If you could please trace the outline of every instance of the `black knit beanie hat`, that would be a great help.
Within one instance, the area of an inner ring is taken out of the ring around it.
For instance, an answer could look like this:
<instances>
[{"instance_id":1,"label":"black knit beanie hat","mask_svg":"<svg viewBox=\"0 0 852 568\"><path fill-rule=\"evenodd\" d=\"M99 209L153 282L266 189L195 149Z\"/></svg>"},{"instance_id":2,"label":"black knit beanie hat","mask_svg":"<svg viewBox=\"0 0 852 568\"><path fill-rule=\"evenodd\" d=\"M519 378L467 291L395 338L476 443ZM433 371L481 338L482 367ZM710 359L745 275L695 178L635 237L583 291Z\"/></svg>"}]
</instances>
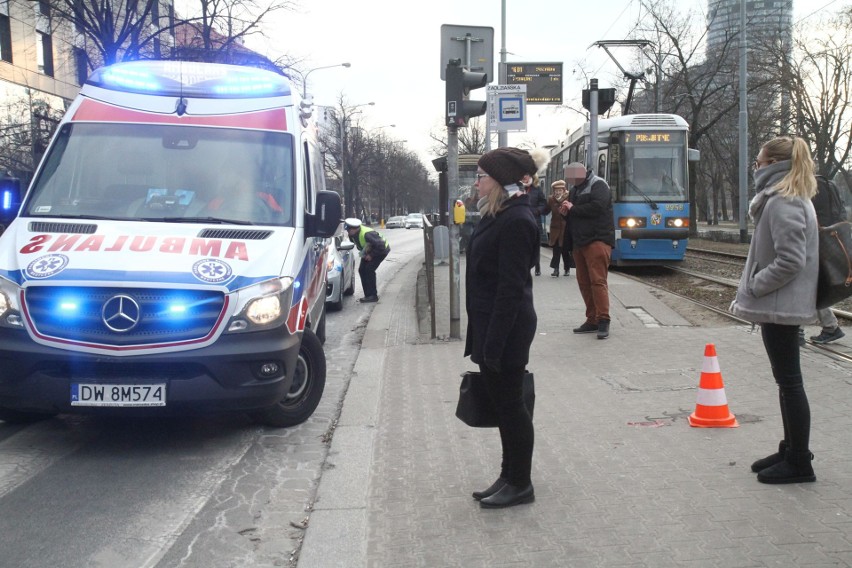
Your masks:
<instances>
[{"instance_id":1,"label":"black knit beanie hat","mask_svg":"<svg viewBox=\"0 0 852 568\"><path fill-rule=\"evenodd\" d=\"M512 147L494 149L482 155L478 162L478 166L486 173L503 186L511 185L518 182L526 175L534 176L539 168L531 155L528 151Z\"/></svg>"}]
</instances>

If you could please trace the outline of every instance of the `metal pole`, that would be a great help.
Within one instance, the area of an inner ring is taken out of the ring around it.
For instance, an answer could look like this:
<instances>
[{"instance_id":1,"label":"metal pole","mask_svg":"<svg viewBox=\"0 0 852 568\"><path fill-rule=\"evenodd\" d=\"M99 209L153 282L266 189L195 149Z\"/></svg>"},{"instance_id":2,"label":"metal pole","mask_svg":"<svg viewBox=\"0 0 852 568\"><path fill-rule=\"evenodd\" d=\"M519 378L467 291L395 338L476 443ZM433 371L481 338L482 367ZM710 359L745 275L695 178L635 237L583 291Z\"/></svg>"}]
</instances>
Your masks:
<instances>
[{"instance_id":1,"label":"metal pole","mask_svg":"<svg viewBox=\"0 0 852 568\"><path fill-rule=\"evenodd\" d=\"M589 127L589 142L587 148L587 168L594 171L597 159L598 137L598 80L594 78L590 80L589 99L590 129Z\"/></svg>"},{"instance_id":2,"label":"metal pole","mask_svg":"<svg viewBox=\"0 0 852 568\"><path fill-rule=\"evenodd\" d=\"M450 291L450 338L456 339L460 338L460 288L458 226L454 222L451 210L448 216L449 242L449 269ZM456 126L448 126L447 184L449 189L447 202L441 204L441 208L450 208L449 202L454 199L454 195L458 190L459 185L458 166L458 131Z\"/></svg>"},{"instance_id":3,"label":"metal pole","mask_svg":"<svg viewBox=\"0 0 852 568\"><path fill-rule=\"evenodd\" d=\"M498 85L505 85L507 80L507 73L506 58L507 54L506 45L506 0L501 0L501 41L500 62L498 66ZM498 131L498 147L504 147L508 146L508 131ZM489 145L486 149L490 149L490 135L488 141Z\"/></svg>"},{"instance_id":4,"label":"metal pole","mask_svg":"<svg viewBox=\"0 0 852 568\"><path fill-rule=\"evenodd\" d=\"M739 219L740 244L748 242L747 215L748 181L747 177L748 159L748 137L747 86L747 44L746 21L746 1L740 0L740 32L739 55L739 87L740 91L739 104Z\"/></svg>"},{"instance_id":5,"label":"metal pole","mask_svg":"<svg viewBox=\"0 0 852 568\"><path fill-rule=\"evenodd\" d=\"M340 141L341 147L340 151L341 157L341 196L344 202L344 216L349 217L348 213L349 211L349 201L347 198L345 191L345 180L346 158L345 122L346 118L345 114L345 110L341 113L340 128Z\"/></svg>"}]
</instances>

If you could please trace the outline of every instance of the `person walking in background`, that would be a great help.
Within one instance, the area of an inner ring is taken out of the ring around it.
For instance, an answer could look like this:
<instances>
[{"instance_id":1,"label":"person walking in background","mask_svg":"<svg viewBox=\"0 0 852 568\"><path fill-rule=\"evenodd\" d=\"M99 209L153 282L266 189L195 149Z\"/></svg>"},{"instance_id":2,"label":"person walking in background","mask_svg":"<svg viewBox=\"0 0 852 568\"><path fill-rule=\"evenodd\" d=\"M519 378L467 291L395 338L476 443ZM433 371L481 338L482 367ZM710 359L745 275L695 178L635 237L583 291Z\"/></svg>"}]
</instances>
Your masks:
<instances>
[{"instance_id":1,"label":"person walking in background","mask_svg":"<svg viewBox=\"0 0 852 568\"><path fill-rule=\"evenodd\" d=\"M344 227L350 238L358 249L361 257L358 270L365 296L358 301L365 303L378 302L376 276L376 271L378 267L390 252L390 247L386 239L378 232L363 225L358 218L347 218L344 222Z\"/></svg>"},{"instance_id":2,"label":"person walking in background","mask_svg":"<svg viewBox=\"0 0 852 568\"><path fill-rule=\"evenodd\" d=\"M845 208L836 187L823 176L817 175L817 191L812 200L815 210L819 227L826 227L846 220ZM842 338L846 334L840 329L838 321L831 308L827 307L817 310L817 319L822 328L820 334L810 337L811 341L818 344L825 344Z\"/></svg>"},{"instance_id":3,"label":"person walking in background","mask_svg":"<svg viewBox=\"0 0 852 568\"><path fill-rule=\"evenodd\" d=\"M541 217L548 213L548 208L547 201L539 185L539 179L537 174L533 174L525 187L529 202L529 206L533 214L535 220L539 238L539 247L536 251L535 268L535 276L541 275L540 264L540 250L542 226Z\"/></svg>"},{"instance_id":4,"label":"person walking in background","mask_svg":"<svg viewBox=\"0 0 852 568\"><path fill-rule=\"evenodd\" d=\"M531 269L536 263L540 246L539 232L524 188L549 159L546 150L535 150L531 153L517 148L499 148L481 155L475 182L479 196L478 207L482 215L470 238L466 268L466 307L468 322L464 355L479 366L498 417L498 426L502 449L502 463L499 478L487 489L472 493L483 508L503 508L533 501L535 497L531 477L534 434L532 419L524 403L522 383L537 325L537 318L533 303Z\"/></svg>"},{"instance_id":5,"label":"person walking in background","mask_svg":"<svg viewBox=\"0 0 852 568\"><path fill-rule=\"evenodd\" d=\"M816 296L818 273L818 230L816 214L811 200L817 190L813 163L807 143L799 137L779 137L766 142L761 148L754 165L755 196L749 205L749 213L754 222L754 230L745 266L731 311L739 317L761 325L762 338L778 388L784 436L777 452L754 462L751 467L759 482L779 484L816 481L809 444L811 416L802 376L798 340L799 326L812 322L816 313Z\"/></svg>"},{"instance_id":6,"label":"person walking in background","mask_svg":"<svg viewBox=\"0 0 852 568\"><path fill-rule=\"evenodd\" d=\"M573 333L597 333L597 339L605 339L609 337L610 321L608 285L608 270L615 238L612 203L608 183L581 164L573 161L565 167L565 180L571 187L568 200L563 203L560 210L567 218L572 234L573 257L576 267L577 282L586 308L586 321L577 328L573 329Z\"/></svg>"},{"instance_id":7,"label":"person walking in background","mask_svg":"<svg viewBox=\"0 0 852 568\"><path fill-rule=\"evenodd\" d=\"M549 238L549 243L552 248L552 257L550 266L553 270L551 277L559 277L559 273L560 258L562 261L565 276L569 275L571 264L571 239L567 222L560 211L561 204L569 198L565 182L560 179L551 184L552 194L546 199L551 216Z\"/></svg>"}]
</instances>

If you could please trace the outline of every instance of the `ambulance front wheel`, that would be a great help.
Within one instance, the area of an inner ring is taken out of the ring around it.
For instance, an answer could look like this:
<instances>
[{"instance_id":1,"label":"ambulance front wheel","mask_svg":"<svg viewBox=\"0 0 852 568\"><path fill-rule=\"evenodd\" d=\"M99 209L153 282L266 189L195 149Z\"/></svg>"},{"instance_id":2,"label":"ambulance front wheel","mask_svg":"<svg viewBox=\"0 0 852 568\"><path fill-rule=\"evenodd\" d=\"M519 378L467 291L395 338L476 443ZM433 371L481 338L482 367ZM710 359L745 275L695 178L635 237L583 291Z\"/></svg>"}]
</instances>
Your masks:
<instances>
[{"instance_id":1,"label":"ambulance front wheel","mask_svg":"<svg viewBox=\"0 0 852 568\"><path fill-rule=\"evenodd\" d=\"M264 425L274 427L287 427L301 424L311 416L316 409L322 397L326 378L326 363L324 351L318 337L309 329L304 330L292 385L286 396L275 406L251 413L251 417L257 422Z\"/></svg>"}]
</instances>

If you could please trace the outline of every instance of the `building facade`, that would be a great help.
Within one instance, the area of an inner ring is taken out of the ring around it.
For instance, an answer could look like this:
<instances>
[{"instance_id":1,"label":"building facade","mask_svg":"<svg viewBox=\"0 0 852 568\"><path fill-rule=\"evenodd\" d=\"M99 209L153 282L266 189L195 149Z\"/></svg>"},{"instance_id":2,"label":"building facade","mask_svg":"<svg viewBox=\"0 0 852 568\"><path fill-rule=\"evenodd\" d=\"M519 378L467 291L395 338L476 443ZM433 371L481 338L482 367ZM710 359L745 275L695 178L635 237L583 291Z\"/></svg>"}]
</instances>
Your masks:
<instances>
[{"instance_id":1,"label":"building facade","mask_svg":"<svg viewBox=\"0 0 852 568\"><path fill-rule=\"evenodd\" d=\"M777 45L780 40L788 49L792 41L792 26L793 0L745 0L746 11L747 39L750 46L762 46ZM742 0L708 0L708 17L707 53L708 59L717 57L731 41L738 42L737 38L739 34L741 17L740 13ZM737 42L727 48L726 52L736 54Z\"/></svg>"}]
</instances>

